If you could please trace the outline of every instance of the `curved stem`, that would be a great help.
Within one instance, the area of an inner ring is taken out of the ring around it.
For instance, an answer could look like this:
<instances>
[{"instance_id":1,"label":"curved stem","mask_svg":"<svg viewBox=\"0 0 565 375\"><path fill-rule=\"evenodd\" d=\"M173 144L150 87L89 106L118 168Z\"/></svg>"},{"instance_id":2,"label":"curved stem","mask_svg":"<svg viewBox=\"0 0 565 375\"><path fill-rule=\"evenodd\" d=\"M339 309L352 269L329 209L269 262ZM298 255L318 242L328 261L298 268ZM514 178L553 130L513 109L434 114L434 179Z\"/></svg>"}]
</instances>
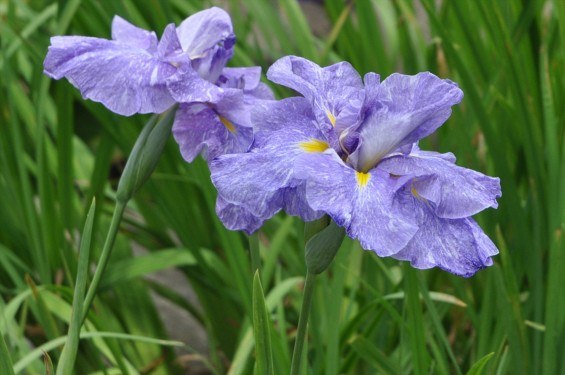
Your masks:
<instances>
[{"instance_id":1,"label":"curved stem","mask_svg":"<svg viewBox=\"0 0 565 375\"><path fill-rule=\"evenodd\" d=\"M119 227L122 218L127 204L127 201L118 200L115 206L110 226L104 245L98 264L84 301L83 306L83 314L82 319L83 323L96 293L99 282L108 262L116 237Z\"/></svg>"},{"instance_id":2,"label":"curved stem","mask_svg":"<svg viewBox=\"0 0 565 375\"><path fill-rule=\"evenodd\" d=\"M301 363L301 359L303 352L304 342L307 329L307 325L312 303L312 299L315 282L316 274L307 271L306 276L304 290L304 295L300 314L299 318L298 329L293 352L291 368L291 375L298 375L300 370Z\"/></svg>"}]
</instances>

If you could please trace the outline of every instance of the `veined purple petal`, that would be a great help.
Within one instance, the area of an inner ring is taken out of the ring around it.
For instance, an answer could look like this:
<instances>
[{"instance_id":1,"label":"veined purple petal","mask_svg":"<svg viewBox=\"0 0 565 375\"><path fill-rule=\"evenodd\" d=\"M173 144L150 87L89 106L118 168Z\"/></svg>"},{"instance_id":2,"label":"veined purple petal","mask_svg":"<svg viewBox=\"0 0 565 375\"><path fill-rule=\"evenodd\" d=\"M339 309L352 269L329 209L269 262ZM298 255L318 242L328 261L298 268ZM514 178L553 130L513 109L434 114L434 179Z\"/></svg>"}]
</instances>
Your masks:
<instances>
[{"instance_id":1,"label":"veined purple petal","mask_svg":"<svg viewBox=\"0 0 565 375\"><path fill-rule=\"evenodd\" d=\"M236 231L243 230L249 235L259 229L267 218L260 218L254 215L243 207L228 203L220 196L218 196L216 202L216 212L219 218L228 229Z\"/></svg>"},{"instance_id":2,"label":"veined purple petal","mask_svg":"<svg viewBox=\"0 0 565 375\"><path fill-rule=\"evenodd\" d=\"M252 130L250 127L242 126L231 118L230 112L224 113L220 112L216 109L202 103L192 103L188 104L181 104L176 114L172 130L174 138L179 145L181 153L184 159L191 163L198 154L202 154L205 159L210 160L227 153L240 153L248 151L253 140Z\"/></svg>"},{"instance_id":3,"label":"veined purple petal","mask_svg":"<svg viewBox=\"0 0 565 375\"><path fill-rule=\"evenodd\" d=\"M253 90L259 85L261 76L261 67L256 66L254 67L224 68L217 84L221 87L235 88L245 90Z\"/></svg>"},{"instance_id":4,"label":"veined purple petal","mask_svg":"<svg viewBox=\"0 0 565 375\"><path fill-rule=\"evenodd\" d=\"M157 48L158 40L155 32L145 30L133 25L117 15L112 19L112 39L121 43L145 50L151 53L155 52Z\"/></svg>"},{"instance_id":5,"label":"veined purple petal","mask_svg":"<svg viewBox=\"0 0 565 375\"><path fill-rule=\"evenodd\" d=\"M291 214L296 214L307 220L317 216L306 208L302 209L296 206L302 202L300 197L292 197L292 194L300 194L301 190L297 190L293 193L286 190L298 187L296 182L293 178L293 164L297 156L309 152L316 152L318 146L322 148L324 142L320 140L323 136L317 129L309 124L296 123L290 122L287 127L271 133L270 137L266 137L260 148L255 148L249 153L233 155L224 155L212 161L210 167L212 180L220 195L228 202L246 208L254 215L258 217L269 217L282 208L288 208Z\"/></svg>"},{"instance_id":6,"label":"veined purple petal","mask_svg":"<svg viewBox=\"0 0 565 375\"><path fill-rule=\"evenodd\" d=\"M241 84L245 84L245 79L246 75L253 79L255 79L256 69L239 69L229 70L222 87L213 84L199 77L198 75L190 66L184 65L171 77L167 81L167 86L174 99L178 102L183 103L204 103L210 107L216 109L220 114L241 126L251 127L250 112L252 108L258 101L272 99L272 94L270 89L265 89L262 84L256 84L252 82L253 90L246 90L245 87L233 87Z\"/></svg>"},{"instance_id":7,"label":"veined purple petal","mask_svg":"<svg viewBox=\"0 0 565 375\"><path fill-rule=\"evenodd\" d=\"M177 29L178 36L183 49L188 55L193 62L193 67L199 74L203 78L213 83L216 82L227 62L233 56L233 47L235 43L235 37L229 15L224 10L214 7L209 9L201 11L189 17L181 23Z\"/></svg>"},{"instance_id":8,"label":"veined purple petal","mask_svg":"<svg viewBox=\"0 0 565 375\"><path fill-rule=\"evenodd\" d=\"M306 128L309 127L316 129L315 120L311 107L307 100L302 97L292 97L277 101L261 101L256 103L251 110L251 120L255 134L255 142L258 146L262 144L264 140L269 140L272 133L289 126L289 124L299 124L298 126Z\"/></svg>"},{"instance_id":9,"label":"veined purple petal","mask_svg":"<svg viewBox=\"0 0 565 375\"><path fill-rule=\"evenodd\" d=\"M304 58L293 56L286 56L276 61L268 70L267 77L272 81L296 90L309 100L320 125L321 130L329 134L334 133L334 127L337 134L358 122L364 96L363 83L357 71L347 62L342 62L323 68Z\"/></svg>"},{"instance_id":10,"label":"veined purple petal","mask_svg":"<svg viewBox=\"0 0 565 375\"><path fill-rule=\"evenodd\" d=\"M260 82L256 87L250 90L245 90L245 97L246 103L253 104L253 106L262 101L272 101L275 99L274 94L270 87L264 83Z\"/></svg>"},{"instance_id":11,"label":"veined purple petal","mask_svg":"<svg viewBox=\"0 0 565 375\"><path fill-rule=\"evenodd\" d=\"M479 270L493 264L491 257L499 252L496 247L484 233L474 220L470 218L456 219L444 219L437 216L428 203L416 197L407 188L398 192L395 201L396 210L401 211L404 215L413 217L418 221L419 230L405 248L392 256L397 259L410 261L413 267L421 269L437 267L459 276L469 277Z\"/></svg>"},{"instance_id":12,"label":"veined purple petal","mask_svg":"<svg viewBox=\"0 0 565 375\"><path fill-rule=\"evenodd\" d=\"M165 29L162 36L157 48L157 56L161 61L165 61L170 63L174 66L189 65L189 60L183 52L179 41L174 24L169 24Z\"/></svg>"},{"instance_id":13,"label":"veined purple petal","mask_svg":"<svg viewBox=\"0 0 565 375\"><path fill-rule=\"evenodd\" d=\"M254 152L249 152L242 154L233 154L223 155L210 162L211 177L219 195L227 202L244 208L256 217L265 217L269 218L282 208L282 199L285 177L285 171L279 169L280 165L274 164L275 160L270 155Z\"/></svg>"},{"instance_id":14,"label":"veined purple petal","mask_svg":"<svg viewBox=\"0 0 565 375\"><path fill-rule=\"evenodd\" d=\"M88 37L62 36L51 38L51 43L44 64L44 72L51 77L57 79L65 77L76 87L80 90L84 98L100 102L115 113L127 116L137 113L161 113L175 103L165 85L166 79L176 72L176 67L168 62L160 60L146 50L116 41Z\"/></svg>"},{"instance_id":15,"label":"veined purple petal","mask_svg":"<svg viewBox=\"0 0 565 375\"><path fill-rule=\"evenodd\" d=\"M306 187L305 184L301 184L295 187L284 189L284 195L283 197L284 205L283 209L287 214L300 217L303 221L307 222L319 219L325 214L321 211L316 211L310 208L305 196Z\"/></svg>"},{"instance_id":16,"label":"veined purple petal","mask_svg":"<svg viewBox=\"0 0 565 375\"><path fill-rule=\"evenodd\" d=\"M395 175L406 176L414 176L411 189L420 197L433 203L435 214L441 218L460 219L471 216L489 207L498 208L496 198L501 196L500 180L482 174L473 170L459 167L452 163L452 154L443 155L438 153L418 151L407 156L396 156L385 159L379 163L379 168ZM426 178L418 178L423 175Z\"/></svg>"},{"instance_id":17,"label":"veined purple petal","mask_svg":"<svg viewBox=\"0 0 565 375\"><path fill-rule=\"evenodd\" d=\"M183 65L177 70L175 74L168 78L166 82L169 91L172 96L177 102L182 103L202 102L205 103L218 103L228 92L228 95L243 95L242 90L230 89L224 89L219 87L215 84L204 79L189 65Z\"/></svg>"},{"instance_id":18,"label":"veined purple petal","mask_svg":"<svg viewBox=\"0 0 565 375\"><path fill-rule=\"evenodd\" d=\"M361 174L344 164L332 149L326 152L303 155L296 160L295 167L295 176L306 181L306 199L312 209L325 212L339 225L345 228L350 237L359 240L363 248L374 251L380 256L389 256L395 254L406 246L418 229L412 218L398 215L393 206L393 197L399 183L397 179L391 178L388 173L375 169L366 174Z\"/></svg>"},{"instance_id":19,"label":"veined purple petal","mask_svg":"<svg viewBox=\"0 0 565 375\"><path fill-rule=\"evenodd\" d=\"M393 74L380 84L376 74L368 74L365 78L366 99L364 106L365 118L358 130L360 134L360 144L350 160L358 170L367 171L375 166L383 157L404 145L413 143L422 138L432 133L448 119L451 113L451 106L460 102L463 96L462 92L452 81L440 79L431 73L426 72L412 76Z\"/></svg>"}]
</instances>

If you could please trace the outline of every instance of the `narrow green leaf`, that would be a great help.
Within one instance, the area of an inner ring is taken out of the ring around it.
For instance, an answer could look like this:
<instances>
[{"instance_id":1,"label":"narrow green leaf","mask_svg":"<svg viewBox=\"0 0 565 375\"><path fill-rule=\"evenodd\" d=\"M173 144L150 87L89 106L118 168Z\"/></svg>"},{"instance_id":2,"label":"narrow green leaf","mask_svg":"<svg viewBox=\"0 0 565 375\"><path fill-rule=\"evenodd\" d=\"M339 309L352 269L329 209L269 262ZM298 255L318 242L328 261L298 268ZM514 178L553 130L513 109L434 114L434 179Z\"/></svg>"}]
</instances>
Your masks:
<instances>
[{"instance_id":1,"label":"narrow green leaf","mask_svg":"<svg viewBox=\"0 0 565 375\"><path fill-rule=\"evenodd\" d=\"M462 374L461 370L452 349L446 333L444 329L441 321L440 316L435 306L432 302L431 294L428 290L425 282L424 281L423 277L419 277L419 284L421 292L422 297L426 305L428 311L429 319L427 320L431 321L433 327L435 331L435 335L443 345L452 363L452 367L455 369L455 373Z\"/></svg>"},{"instance_id":2,"label":"narrow green leaf","mask_svg":"<svg viewBox=\"0 0 565 375\"><path fill-rule=\"evenodd\" d=\"M26 275L26 281L32 293L38 313L36 315L38 319L48 338L56 337L60 335L59 328L55 321L53 313L49 309L45 300L40 292L41 289L36 285L32 278L28 275Z\"/></svg>"},{"instance_id":3,"label":"narrow green leaf","mask_svg":"<svg viewBox=\"0 0 565 375\"><path fill-rule=\"evenodd\" d=\"M177 341L156 339L137 335L109 332L82 332L80 335L80 339L90 339L94 340L100 338L111 338L123 340L142 342L164 346L171 346L180 347L184 346L184 343ZM67 336L62 336L42 344L26 355L14 364L14 370L15 374L18 374L34 361L42 357L45 352L51 351L64 344L67 339Z\"/></svg>"},{"instance_id":4,"label":"narrow green leaf","mask_svg":"<svg viewBox=\"0 0 565 375\"><path fill-rule=\"evenodd\" d=\"M299 35L300 37L296 39L299 54L304 57L311 60L317 60L318 55L314 41L314 36L307 20L299 5L297 0L280 0L279 3L286 13L289 23L294 35Z\"/></svg>"},{"instance_id":5,"label":"narrow green leaf","mask_svg":"<svg viewBox=\"0 0 565 375\"><path fill-rule=\"evenodd\" d=\"M406 299L406 305L410 340L414 364L413 369L415 374L428 374L429 370L430 360L429 355L426 350L426 337L424 323L424 315L419 296L419 288L417 278L417 270L413 269L406 263L404 267Z\"/></svg>"},{"instance_id":6,"label":"narrow green leaf","mask_svg":"<svg viewBox=\"0 0 565 375\"><path fill-rule=\"evenodd\" d=\"M59 20L57 28L56 34L59 35L65 34L69 26L71 21L75 15L83 0L70 0L64 2L60 1L59 5L63 4L67 5L62 9L59 9Z\"/></svg>"},{"instance_id":7,"label":"narrow green leaf","mask_svg":"<svg viewBox=\"0 0 565 375\"><path fill-rule=\"evenodd\" d=\"M368 362L369 364L377 369L379 374L399 374L401 372L394 362L389 359L386 354L381 351L375 344L362 335L358 335L350 344L352 349Z\"/></svg>"},{"instance_id":8,"label":"narrow green leaf","mask_svg":"<svg viewBox=\"0 0 565 375\"><path fill-rule=\"evenodd\" d=\"M197 261L189 249L183 248L177 249L170 249L155 251L151 253L133 258L119 261L111 264L107 267L99 285L99 289L111 287L118 283L125 282L158 271L173 267L197 265Z\"/></svg>"},{"instance_id":9,"label":"narrow green leaf","mask_svg":"<svg viewBox=\"0 0 565 375\"><path fill-rule=\"evenodd\" d=\"M247 326L242 332L245 332L240 340L230 368L227 375L243 375L246 367L246 365L253 348L253 331L251 327ZM298 277L292 278L287 279L277 284L269 293L266 298L267 311L272 311L283 298L285 296L300 283L305 279Z\"/></svg>"},{"instance_id":10,"label":"narrow green leaf","mask_svg":"<svg viewBox=\"0 0 565 375\"><path fill-rule=\"evenodd\" d=\"M92 234L92 230L95 211L95 200L93 200L87 216L82 235L80 246L77 275L73 299L71 320L67 336L67 340L57 366L57 375L62 375L69 374L74 372L74 365L78 349L79 337L83 319L83 305L87 279L88 275L89 258Z\"/></svg>"},{"instance_id":11,"label":"narrow green leaf","mask_svg":"<svg viewBox=\"0 0 565 375\"><path fill-rule=\"evenodd\" d=\"M262 285L261 284L259 270L256 270L253 281L253 327L255 342L256 364L256 373L262 375L274 374L273 360L272 353L271 334L270 329L271 325L264 297Z\"/></svg>"},{"instance_id":12,"label":"narrow green leaf","mask_svg":"<svg viewBox=\"0 0 565 375\"><path fill-rule=\"evenodd\" d=\"M481 375L486 365L495 354L494 352L493 352L486 355L476 362L466 374L467 375Z\"/></svg>"},{"instance_id":13,"label":"narrow green leaf","mask_svg":"<svg viewBox=\"0 0 565 375\"><path fill-rule=\"evenodd\" d=\"M8 375L15 375L11 358L6 344L2 333L0 330L0 373Z\"/></svg>"}]
</instances>

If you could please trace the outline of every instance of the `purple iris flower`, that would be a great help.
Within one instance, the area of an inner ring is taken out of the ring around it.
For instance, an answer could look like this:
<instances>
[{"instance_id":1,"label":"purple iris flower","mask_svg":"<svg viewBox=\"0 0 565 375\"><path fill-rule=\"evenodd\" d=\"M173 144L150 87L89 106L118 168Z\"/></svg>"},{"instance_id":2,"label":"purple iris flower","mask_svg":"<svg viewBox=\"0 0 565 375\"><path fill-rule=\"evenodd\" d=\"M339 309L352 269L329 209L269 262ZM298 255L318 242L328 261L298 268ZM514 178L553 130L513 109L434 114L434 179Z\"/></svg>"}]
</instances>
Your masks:
<instances>
[{"instance_id":1,"label":"purple iris flower","mask_svg":"<svg viewBox=\"0 0 565 375\"><path fill-rule=\"evenodd\" d=\"M178 73L168 81L168 88L176 101L182 103L177 111L173 128L173 135L180 147L181 153L187 162L192 162L199 153L209 161L222 154L247 152L253 141L253 131L250 118L250 109L262 101L274 99L270 89L264 84L260 82L260 66L250 68L224 68L215 84L204 80L192 79L188 76L196 74L192 69L180 69Z\"/></svg>"},{"instance_id":2,"label":"purple iris flower","mask_svg":"<svg viewBox=\"0 0 565 375\"><path fill-rule=\"evenodd\" d=\"M55 79L66 78L81 91L84 98L100 102L115 113L127 116L137 113L161 113L176 103L181 103L176 115L173 130L176 139L186 160L192 161L196 155L202 152L204 157L212 158L223 153L247 151L253 139L248 110L257 100L272 99L272 94L266 85L259 82L260 68L225 68L226 63L233 55L235 37L229 15L221 9L215 7L197 13L187 18L176 28L172 23L166 27L160 41L155 33L141 29L116 16L112 24L112 40L91 37L65 36L53 37L44 64L45 73Z\"/></svg>"},{"instance_id":3,"label":"purple iris flower","mask_svg":"<svg viewBox=\"0 0 565 375\"><path fill-rule=\"evenodd\" d=\"M84 98L100 102L113 112L127 116L137 113L161 113L175 103L168 91L165 80L176 73L178 65L189 63L189 58L182 51L174 25L167 26L159 42L155 33L138 28L116 15L112 23L112 40L91 37L71 36L56 36L52 38L44 64L44 72L53 79L60 79L65 77L80 90Z\"/></svg>"},{"instance_id":4,"label":"purple iris flower","mask_svg":"<svg viewBox=\"0 0 565 375\"><path fill-rule=\"evenodd\" d=\"M381 83L378 75L369 72L363 80L349 64L342 63L323 68L305 59L289 56L274 63L266 76L301 93L305 97L261 105L252 117L257 133L256 147L248 154L223 156L211 164L212 178L223 200L238 205L263 220L279 209L291 206L296 214L307 220L326 213L354 239L358 239L364 248L375 251L378 255L410 261L415 268L439 267L457 275L470 276L480 269L492 264L491 256L498 252L495 246L470 217L488 207L497 207L496 198L501 195L499 180L455 165L454 155L420 151L416 142L432 133L447 120L451 113L451 107L461 101L463 93L452 81L440 79L429 72L412 76L393 74ZM237 177L228 165L237 166Z\"/></svg>"}]
</instances>

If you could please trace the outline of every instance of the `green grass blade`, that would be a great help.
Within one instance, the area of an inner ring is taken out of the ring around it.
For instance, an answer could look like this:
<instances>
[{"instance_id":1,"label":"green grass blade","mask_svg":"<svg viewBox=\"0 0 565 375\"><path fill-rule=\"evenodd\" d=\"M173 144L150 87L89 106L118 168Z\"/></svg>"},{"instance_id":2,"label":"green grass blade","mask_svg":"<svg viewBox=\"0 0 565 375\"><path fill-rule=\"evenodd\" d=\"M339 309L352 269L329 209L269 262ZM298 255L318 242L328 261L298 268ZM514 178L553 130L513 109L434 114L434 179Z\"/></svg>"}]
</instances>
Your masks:
<instances>
[{"instance_id":1,"label":"green grass blade","mask_svg":"<svg viewBox=\"0 0 565 375\"><path fill-rule=\"evenodd\" d=\"M364 359L377 370L379 374L384 374L391 375L401 373L400 369L395 365L394 361L392 361L370 340L360 334L350 343L352 350L356 352L360 357Z\"/></svg>"},{"instance_id":2,"label":"green grass blade","mask_svg":"<svg viewBox=\"0 0 565 375\"><path fill-rule=\"evenodd\" d=\"M104 332L99 331L95 332L82 332L80 335L80 339L87 339L112 338L120 340L134 341L166 346L183 347L184 343L177 341L157 339L136 335L111 332ZM14 365L14 372L18 374L34 361L42 357L45 352L49 352L64 344L67 339L66 335L47 342L39 346L18 361Z\"/></svg>"},{"instance_id":3,"label":"green grass blade","mask_svg":"<svg viewBox=\"0 0 565 375\"><path fill-rule=\"evenodd\" d=\"M251 327L247 327L244 331L242 338L239 343L237 352L234 355L232 363L227 375L241 375L245 374L246 365L253 348L253 331ZM291 290L296 288L298 284L305 280L301 277L295 277L293 278L287 279L281 282L270 291L266 298L265 302L267 307L267 311L273 311L277 305Z\"/></svg>"},{"instance_id":4,"label":"green grass blade","mask_svg":"<svg viewBox=\"0 0 565 375\"><path fill-rule=\"evenodd\" d=\"M271 332L271 325L267 308L265 304L264 296L260 278L259 269L255 273L253 280L253 327L255 342L256 365L255 370L257 374L265 375L274 374L272 351Z\"/></svg>"},{"instance_id":5,"label":"green grass blade","mask_svg":"<svg viewBox=\"0 0 565 375\"><path fill-rule=\"evenodd\" d=\"M0 373L8 375L15 375L11 358L3 336L2 332L0 332Z\"/></svg>"},{"instance_id":6,"label":"green grass blade","mask_svg":"<svg viewBox=\"0 0 565 375\"><path fill-rule=\"evenodd\" d=\"M99 289L103 289L113 287L117 284L135 279L145 275L172 267L187 266L195 266L197 262L193 254L187 249L183 248L177 249L169 249L156 251L148 254L135 257L135 258L118 261L111 264L107 267L99 285Z\"/></svg>"},{"instance_id":7,"label":"green grass blade","mask_svg":"<svg viewBox=\"0 0 565 375\"><path fill-rule=\"evenodd\" d=\"M311 60L316 60L318 56L317 50L314 42L314 38L308 22L297 0L280 0L279 3L283 9L288 19L289 25L295 34L301 37L296 39L297 47L297 54Z\"/></svg>"},{"instance_id":8,"label":"green grass blade","mask_svg":"<svg viewBox=\"0 0 565 375\"><path fill-rule=\"evenodd\" d=\"M420 300L420 292L418 284L416 270L413 269L405 262L404 267L406 302L406 306L410 341L413 359L413 370L415 374L428 374L430 363L429 355L426 350L426 340L424 322L424 316Z\"/></svg>"},{"instance_id":9,"label":"green grass blade","mask_svg":"<svg viewBox=\"0 0 565 375\"><path fill-rule=\"evenodd\" d=\"M466 374L467 375L480 375L484 372L485 367L490 360L495 354L494 352L493 352L486 355L476 362Z\"/></svg>"},{"instance_id":10,"label":"green grass blade","mask_svg":"<svg viewBox=\"0 0 565 375\"><path fill-rule=\"evenodd\" d=\"M77 275L73 300L71 320L67 336L67 340L57 366L57 375L62 375L74 372L74 366L78 349L79 340L82 323L84 297L88 275L89 258L95 209L95 200L93 200L87 216L82 235L80 246Z\"/></svg>"},{"instance_id":11,"label":"green grass blade","mask_svg":"<svg viewBox=\"0 0 565 375\"><path fill-rule=\"evenodd\" d=\"M443 327L441 323L440 317L437 310L432 301L432 294L428 290L425 282L422 277L419 277L419 285L423 299L427 308L428 312L432 325L435 330L435 334L438 338L441 343L444 347L452 363L452 366L457 374L462 374L462 372L446 335Z\"/></svg>"}]
</instances>

